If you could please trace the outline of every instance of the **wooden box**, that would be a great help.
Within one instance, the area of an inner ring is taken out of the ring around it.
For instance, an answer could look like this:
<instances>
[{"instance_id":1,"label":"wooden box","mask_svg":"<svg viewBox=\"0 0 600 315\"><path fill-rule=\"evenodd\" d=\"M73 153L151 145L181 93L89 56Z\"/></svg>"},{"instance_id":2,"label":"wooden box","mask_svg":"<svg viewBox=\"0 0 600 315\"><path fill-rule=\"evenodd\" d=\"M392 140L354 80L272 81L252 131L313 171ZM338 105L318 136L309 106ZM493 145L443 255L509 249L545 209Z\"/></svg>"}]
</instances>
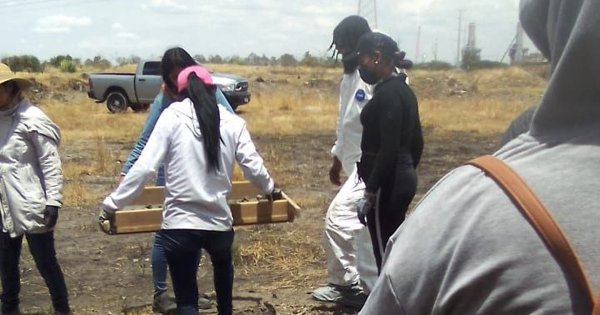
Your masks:
<instances>
[{"instance_id":1,"label":"wooden box","mask_svg":"<svg viewBox=\"0 0 600 315\"><path fill-rule=\"evenodd\" d=\"M232 214L234 226L245 225L290 222L294 220L295 214L299 209L298 205L283 193L283 199L272 201L256 198L260 193L249 181L234 181L229 202ZM162 207L164 199L164 187L150 186L145 188L141 195L130 206L116 212L110 227L104 225L102 230L109 234L119 234L153 232L160 230L162 222Z\"/></svg>"}]
</instances>

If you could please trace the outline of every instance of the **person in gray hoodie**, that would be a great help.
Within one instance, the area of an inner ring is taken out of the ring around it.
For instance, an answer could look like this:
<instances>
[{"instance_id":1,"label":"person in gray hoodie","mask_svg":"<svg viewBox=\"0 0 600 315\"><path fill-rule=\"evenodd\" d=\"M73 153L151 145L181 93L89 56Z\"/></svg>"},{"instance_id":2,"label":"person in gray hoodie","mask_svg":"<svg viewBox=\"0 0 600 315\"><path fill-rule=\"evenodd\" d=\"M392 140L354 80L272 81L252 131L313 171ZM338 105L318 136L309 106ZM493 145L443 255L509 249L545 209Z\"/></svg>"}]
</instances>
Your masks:
<instances>
[{"instance_id":1,"label":"person in gray hoodie","mask_svg":"<svg viewBox=\"0 0 600 315\"><path fill-rule=\"evenodd\" d=\"M564 271L535 230L496 183L479 169L472 166L462 166L452 171L432 188L389 242L383 270L373 290L360 314L591 314L591 303L573 275ZM600 76L600 35L600 0L523 0L520 7L520 18L524 28L534 43L550 61L553 72L539 106L533 117L530 130L509 142L494 154L512 168L522 177L552 214L571 241L595 291L600 289L600 253L597 242L600 238L600 213L599 209L600 173L600 90L597 86Z\"/></svg>"},{"instance_id":2,"label":"person in gray hoodie","mask_svg":"<svg viewBox=\"0 0 600 315\"><path fill-rule=\"evenodd\" d=\"M60 130L39 108L32 105L23 95L24 90L31 86L31 82L14 75L6 64L0 64L0 229L0 276L2 284L1 304L1 314L19 314L20 270L19 265L23 236L27 239L29 249L39 271L48 287L56 314L70 314L67 289L62 271L56 257L53 231L58 219L58 213L62 203L62 194L63 180L58 147L60 140Z\"/></svg>"}]
</instances>

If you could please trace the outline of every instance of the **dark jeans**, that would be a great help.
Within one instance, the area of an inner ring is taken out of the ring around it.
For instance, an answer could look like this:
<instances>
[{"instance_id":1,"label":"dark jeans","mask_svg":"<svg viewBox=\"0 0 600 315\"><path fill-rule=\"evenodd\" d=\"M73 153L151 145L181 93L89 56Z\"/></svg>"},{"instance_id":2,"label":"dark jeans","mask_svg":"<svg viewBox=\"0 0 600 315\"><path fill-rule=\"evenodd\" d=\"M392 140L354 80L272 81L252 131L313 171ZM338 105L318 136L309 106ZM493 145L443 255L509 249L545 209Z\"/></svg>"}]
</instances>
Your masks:
<instances>
[{"instance_id":1,"label":"dark jeans","mask_svg":"<svg viewBox=\"0 0 600 315\"><path fill-rule=\"evenodd\" d=\"M198 314L198 298L197 275L199 260L199 251L202 247L210 256L213 267L214 286L217 296L217 307L219 315L232 315L233 266L231 249L234 237L234 231L178 230L162 230L157 232L162 239L173 284L177 306L177 315Z\"/></svg>"},{"instance_id":2,"label":"dark jeans","mask_svg":"<svg viewBox=\"0 0 600 315\"><path fill-rule=\"evenodd\" d=\"M53 231L40 234L26 234L25 236L29 245L30 252L36 264L38 270L45 281L50 293L53 306L56 311L66 313L70 312L68 300L68 294L63 274L56 258ZM19 308L20 274L19 263L22 245L22 235L12 239L9 234L0 232L0 275L2 283L2 293L0 296L2 314L15 311Z\"/></svg>"}]
</instances>

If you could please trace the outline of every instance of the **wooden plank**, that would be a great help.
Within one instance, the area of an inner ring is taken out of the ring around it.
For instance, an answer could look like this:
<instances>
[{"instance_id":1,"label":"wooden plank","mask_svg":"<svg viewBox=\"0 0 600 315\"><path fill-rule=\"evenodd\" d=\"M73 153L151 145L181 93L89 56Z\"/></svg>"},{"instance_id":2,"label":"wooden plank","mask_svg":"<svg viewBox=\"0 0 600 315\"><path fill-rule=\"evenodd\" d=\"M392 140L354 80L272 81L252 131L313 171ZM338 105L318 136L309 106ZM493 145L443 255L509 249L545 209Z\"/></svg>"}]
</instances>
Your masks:
<instances>
[{"instance_id":1,"label":"wooden plank","mask_svg":"<svg viewBox=\"0 0 600 315\"><path fill-rule=\"evenodd\" d=\"M259 191L249 182L234 182L235 198L230 198L229 204L232 214L234 226L273 223L292 222L300 209L298 205L291 199L287 195L283 194L283 199L271 202L265 199L259 200L255 198ZM162 222L162 204L164 200L164 187L151 186L145 188L141 195L129 206L115 213L115 217L112 226L112 233L119 234L153 232L160 230ZM250 199L247 201L238 201L242 199Z\"/></svg>"}]
</instances>

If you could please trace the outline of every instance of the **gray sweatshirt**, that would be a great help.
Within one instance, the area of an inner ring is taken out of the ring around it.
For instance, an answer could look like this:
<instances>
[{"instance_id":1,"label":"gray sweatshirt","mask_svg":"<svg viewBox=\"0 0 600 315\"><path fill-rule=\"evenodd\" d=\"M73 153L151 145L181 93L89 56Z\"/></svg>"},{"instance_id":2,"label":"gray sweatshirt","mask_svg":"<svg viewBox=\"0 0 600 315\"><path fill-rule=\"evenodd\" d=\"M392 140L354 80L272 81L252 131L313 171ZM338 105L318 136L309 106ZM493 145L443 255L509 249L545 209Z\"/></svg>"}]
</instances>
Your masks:
<instances>
[{"instance_id":1,"label":"gray sweatshirt","mask_svg":"<svg viewBox=\"0 0 600 315\"><path fill-rule=\"evenodd\" d=\"M375 287L360 314L590 314L590 306L570 274L564 272L534 230L499 187L479 170L470 166L463 166L451 172L430 190L412 214L396 232L388 244L384 267ZM534 115L530 131L508 143L494 154L510 165L530 186L557 220L570 240L582 262L597 294L600 287L600 192L600 90L597 86L600 78L600 0L526 0L521 2L521 22L532 40L551 62L553 73L539 107Z\"/></svg>"}]
</instances>

